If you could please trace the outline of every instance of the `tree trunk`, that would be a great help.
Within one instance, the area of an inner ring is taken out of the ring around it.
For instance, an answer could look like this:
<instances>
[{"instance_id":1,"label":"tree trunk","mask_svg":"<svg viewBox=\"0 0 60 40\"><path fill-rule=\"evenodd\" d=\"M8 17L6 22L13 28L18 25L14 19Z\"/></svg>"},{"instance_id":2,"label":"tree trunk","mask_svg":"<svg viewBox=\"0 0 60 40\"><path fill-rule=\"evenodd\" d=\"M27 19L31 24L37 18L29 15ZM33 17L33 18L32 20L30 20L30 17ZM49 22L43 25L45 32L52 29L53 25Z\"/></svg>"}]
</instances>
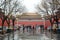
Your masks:
<instances>
[{"instance_id":1,"label":"tree trunk","mask_svg":"<svg viewBox=\"0 0 60 40\"><path fill-rule=\"evenodd\" d=\"M14 24L15 20L13 19L12 18L13 28L13 40L14 40Z\"/></svg>"},{"instance_id":2,"label":"tree trunk","mask_svg":"<svg viewBox=\"0 0 60 40\"><path fill-rule=\"evenodd\" d=\"M8 30L10 27L10 19L6 20L6 21L8 25Z\"/></svg>"},{"instance_id":3,"label":"tree trunk","mask_svg":"<svg viewBox=\"0 0 60 40\"><path fill-rule=\"evenodd\" d=\"M57 26L58 29L58 19L56 14L56 19L55 19Z\"/></svg>"},{"instance_id":4,"label":"tree trunk","mask_svg":"<svg viewBox=\"0 0 60 40\"><path fill-rule=\"evenodd\" d=\"M14 20L12 21L13 23L13 31L14 29Z\"/></svg>"},{"instance_id":5,"label":"tree trunk","mask_svg":"<svg viewBox=\"0 0 60 40\"><path fill-rule=\"evenodd\" d=\"M3 30L4 31L3 27L4 25L4 21L6 21L2 19L2 34L4 33Z\"/></svg>"},{"instance_id":6,"label":"tree trunk","mask_svg":"<svg viewBox=\"0 0 60 40\"><path fill-rule=\"evenodd\" d=\"M51 24L51 30L53 26L53 23L52 18L49 20Z\"/></svg>"}]
</instances>

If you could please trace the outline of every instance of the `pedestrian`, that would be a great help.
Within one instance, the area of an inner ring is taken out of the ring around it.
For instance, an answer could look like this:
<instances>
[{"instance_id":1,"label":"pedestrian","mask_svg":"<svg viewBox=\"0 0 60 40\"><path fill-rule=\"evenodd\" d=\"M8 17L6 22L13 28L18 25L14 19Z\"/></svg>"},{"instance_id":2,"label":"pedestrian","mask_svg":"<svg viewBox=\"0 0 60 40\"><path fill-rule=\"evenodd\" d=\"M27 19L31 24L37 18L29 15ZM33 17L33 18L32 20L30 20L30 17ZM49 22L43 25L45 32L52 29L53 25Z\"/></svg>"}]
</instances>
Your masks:
<instances>
[{"instance_id":1,"label":"pedestrian","mask_svg":"<svg viewBox=\"0 0 60 40\"><path fill-rule=\"evenodd\" d=\"M29 26L29 32L31 32L31 26Z\"/></svg>"},{"instance_id":2,"label":"pedestrian","mask_svg":"<svg viewBox=\"0 0 60 40\"><path fill-rule=\"evenodd\" d=\"M27 31L28 33L28 26L26 26Z\"/></svg>"},{"instance_id":3,"label":"pedestrian","mask_svg":"<svg viewBox=\"0 0 60 40\"><path fill-rule=\"evenodd\" d=\"M23 27L23 32L24 34L25 27Z\"/></svg>"},{"instance_id":4,"label":"pedestrian","mask_svg":"<svg viewBox=\"0 0 60 40\"><path fill-rule=\"evenodd\" d=\"M47 30L47 25L45 28L46 32Z\"/></svg>"},{"instance_id":5,"label":"pedestrian","mask_svg":"<svg viewBox=\"0 0 60 40\"><path fill-rule=\"evenodd\" d=\"M35 29L33 25L33 34L34 36Z\"/></svg>"},{"instance_id":6,"label":"pedestrian","mask_svg":"<svg viewBox=\"0 0 60 40\"><path fill-rule=\"evenodd\" d=\"M23 24L23 34L25 29L25 28Z\"/></svg>"}]
</instances>

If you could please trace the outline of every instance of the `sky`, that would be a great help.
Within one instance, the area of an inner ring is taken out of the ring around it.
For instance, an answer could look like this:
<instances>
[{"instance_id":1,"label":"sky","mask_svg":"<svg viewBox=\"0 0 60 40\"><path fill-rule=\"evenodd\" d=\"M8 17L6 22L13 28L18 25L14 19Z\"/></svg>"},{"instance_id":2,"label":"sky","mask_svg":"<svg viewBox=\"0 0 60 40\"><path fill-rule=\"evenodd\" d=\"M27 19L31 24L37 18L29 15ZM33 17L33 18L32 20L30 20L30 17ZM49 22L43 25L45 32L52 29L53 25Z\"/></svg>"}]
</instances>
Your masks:
<instances>
[{"instance_id":1,"label":"sky","mask_svg":"<svg viewBox=\"0 0 60 40\"><path fill-rule=\"evenodd\" d=\"M36 12L35 6L38 4L41 4L42 0L20 0L25 7L26 7L28 13L29 12Z\"/></svg>"}]
</instances>

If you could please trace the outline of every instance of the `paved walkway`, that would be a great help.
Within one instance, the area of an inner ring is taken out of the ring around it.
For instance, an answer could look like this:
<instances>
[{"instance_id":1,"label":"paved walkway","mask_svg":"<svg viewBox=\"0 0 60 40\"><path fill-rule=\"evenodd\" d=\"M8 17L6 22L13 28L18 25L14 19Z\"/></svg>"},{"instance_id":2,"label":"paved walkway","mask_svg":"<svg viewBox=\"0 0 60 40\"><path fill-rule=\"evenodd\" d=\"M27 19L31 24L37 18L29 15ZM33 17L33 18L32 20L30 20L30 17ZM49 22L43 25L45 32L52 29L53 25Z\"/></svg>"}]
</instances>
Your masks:
<instances>
[{"instance_id":1,"label":"paved walkway","mask_svg":"<svg viewBox=\"0 0 60 40\"><path fill-rule=\"evenodd\" d=\"M18 31L14 32L14 37L12 32L11 34L10 34L1 39L2 40L56 40L60 40L60 39L59 39L60 37L57 36L59 35L55 34L51 34L50 32L47 32L43 31L45 32L38 31L32 32L34 31L29 32L25 31L24 33L21 31ZM58 38L57 39L57 37L58 37ZM53 39L51 39L51 38L52 38Z\"/></svg>"}]
</instances>

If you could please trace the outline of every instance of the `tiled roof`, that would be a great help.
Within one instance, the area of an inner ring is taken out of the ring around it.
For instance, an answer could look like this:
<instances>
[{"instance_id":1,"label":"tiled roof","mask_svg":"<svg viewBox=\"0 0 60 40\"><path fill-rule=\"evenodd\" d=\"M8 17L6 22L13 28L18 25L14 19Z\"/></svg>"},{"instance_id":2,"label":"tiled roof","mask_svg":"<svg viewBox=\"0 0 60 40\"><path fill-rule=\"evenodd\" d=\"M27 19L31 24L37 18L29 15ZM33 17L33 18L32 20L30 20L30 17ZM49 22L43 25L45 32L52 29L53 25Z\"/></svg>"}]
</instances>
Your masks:
<instances>
[{"instance_id":1,"label":"tiled roof","mask_svg":"<svg viewBox=\"0 0 60 40\"><path fill-rule=\"evenodd\" d=\"M37 13L24 13L21 15L16 16L19 17L21 19L41 19L41 15L40 15Z\"/></svg>"}]
</instances>

